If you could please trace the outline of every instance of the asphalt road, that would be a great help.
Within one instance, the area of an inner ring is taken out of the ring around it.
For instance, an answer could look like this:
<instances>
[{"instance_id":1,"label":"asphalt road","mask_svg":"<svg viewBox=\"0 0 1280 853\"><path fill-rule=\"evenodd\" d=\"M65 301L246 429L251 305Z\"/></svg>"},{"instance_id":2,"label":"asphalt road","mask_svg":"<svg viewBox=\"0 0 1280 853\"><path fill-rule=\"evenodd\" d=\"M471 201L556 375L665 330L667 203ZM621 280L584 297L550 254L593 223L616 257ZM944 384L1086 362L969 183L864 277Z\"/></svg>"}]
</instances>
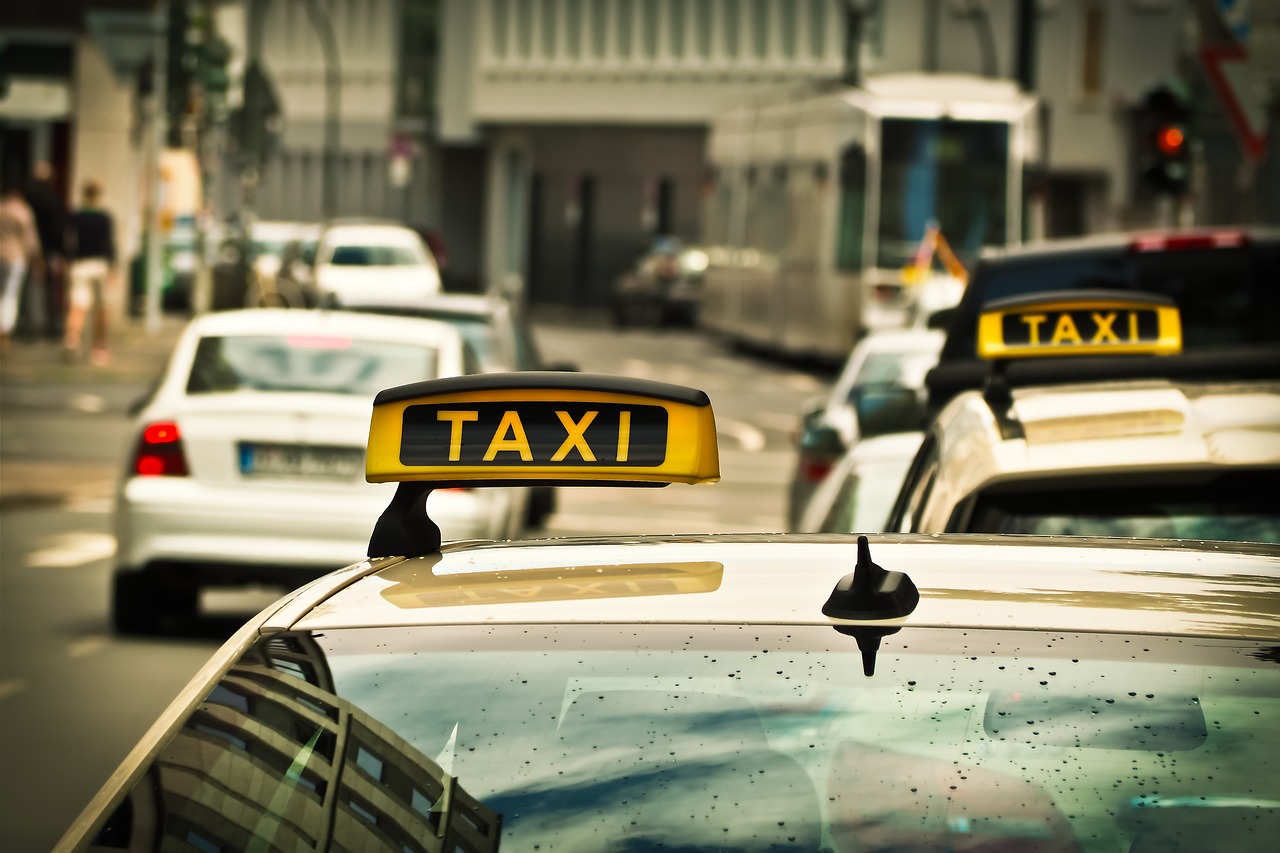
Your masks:
<instances>
[{"instance_id":1,"label":"asphalt road","mask_svg":"<svg viewBox=\"0 0 1280 853\"><path fill-rule=\"evenodd\" d=\"M157 335L136 328L106 368L61 364L55 349L41 344L21 345L0 364L0 762L0 851L47 851L177 692L239 624L279 594L270 589L205 593L201 617L176 635L147 639L117 637L109 630L107 608L114 541L110 532L112 481L131 440L127 410L158 371L181 323L170 317ZM548 361L574 361L582 370L648 378L703 388L713 400L720 437L722 480L720 485L658 489L561 489L557 511L542 536L783 530L785 485L792 462L789 437L802 403L827 387L832 377L731 352L693 330L615 330L599 316L547 317L537 321L538 339Z\"/></svg>"}]
</instances>

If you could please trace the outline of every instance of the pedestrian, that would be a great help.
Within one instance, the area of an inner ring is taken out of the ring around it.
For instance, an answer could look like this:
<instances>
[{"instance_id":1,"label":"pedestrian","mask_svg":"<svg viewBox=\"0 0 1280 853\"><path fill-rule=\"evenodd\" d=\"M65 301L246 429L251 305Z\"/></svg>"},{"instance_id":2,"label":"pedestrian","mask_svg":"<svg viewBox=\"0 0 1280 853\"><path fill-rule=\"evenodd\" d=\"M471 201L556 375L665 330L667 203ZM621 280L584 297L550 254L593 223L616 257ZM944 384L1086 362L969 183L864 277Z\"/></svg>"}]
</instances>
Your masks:
<instances>
[{"instance_id":1,"label":"pedestrian","mask_svg":"<svg viewBox=\"0 0 1280 853\"><path fill-rule=\"evenodd\" d=\"M43 298L38 306L42 314L42 332L49 340L62 340L66 312L65 295L66 286L65 235L67 223L67 209L62 193L58 192L53 167L46 161L41 161L33 168L33 179L28 189L27 200L33 212L44 258Z\"/></svg>"},{"instance_id":2,"label":"pedestrian","mask_svg":"<svg viewBox=\"0 0 1280 853\"><path fill-rule=\"evenodd\" d=\"M0 352L7 352L11 345L25 286L30 277L43 275L43 260L34 215L18 187L10 184L0 191Z\"/></svg>"},{"instance_id":3,"label":"pedestrian","mask_svg":"<svg viewBox=\"0 0 1280 853\"><path fill-rule=\"evenodd\" d=\"M70 284L64 341L65 352L69 360L77 360L82 352L82 336L86 319L92 318L90 361L98 365L106 364L109 358L107 326L108 322L108 298L110 290L116 283L116 253L113 217L102 207L102 186L97 180L90 178L83 182L81 205L71 216L67 236L67 247L71 256Z\"/></svg>"}]
</instances>

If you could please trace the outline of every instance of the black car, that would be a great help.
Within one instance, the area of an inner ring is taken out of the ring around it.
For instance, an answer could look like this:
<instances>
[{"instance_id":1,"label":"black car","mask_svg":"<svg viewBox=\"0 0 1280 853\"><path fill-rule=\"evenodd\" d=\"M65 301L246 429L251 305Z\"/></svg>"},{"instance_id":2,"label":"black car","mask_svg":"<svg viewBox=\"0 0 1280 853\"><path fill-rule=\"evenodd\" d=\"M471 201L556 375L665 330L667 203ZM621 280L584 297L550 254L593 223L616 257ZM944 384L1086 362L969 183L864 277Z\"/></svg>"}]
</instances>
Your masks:
<instances>
[{"instance_id":1,"label":"black car","mask_svg":"<svg viewBox=\"0 0 1280 853\"><path fill-rule=\"evenodd\" d=\"M930 410L936 412L959 391L984 385L991 365L977 357L978 316L983 306L995 300L1051 291L1076 290L1142 292L1172 298L1182 317L1183 354L1161 357L1151 369L1167 375L1175 359L1177 369L1208 377L1248 378L1249 367L1280 356L1280 229L1243 227L1123 233L1041 243L988 252L979 260L958 306L934 314L928 325L948 330L939 361L926 377ZM1087 380L1094 372L1112 369L1095 358L1082 361L1077 378ZM1010 371L1043 369L1044 365L1025 362L1010 367ZM1074 356L1054 356L1056 362Z\"/></svg>"}]
</instances>

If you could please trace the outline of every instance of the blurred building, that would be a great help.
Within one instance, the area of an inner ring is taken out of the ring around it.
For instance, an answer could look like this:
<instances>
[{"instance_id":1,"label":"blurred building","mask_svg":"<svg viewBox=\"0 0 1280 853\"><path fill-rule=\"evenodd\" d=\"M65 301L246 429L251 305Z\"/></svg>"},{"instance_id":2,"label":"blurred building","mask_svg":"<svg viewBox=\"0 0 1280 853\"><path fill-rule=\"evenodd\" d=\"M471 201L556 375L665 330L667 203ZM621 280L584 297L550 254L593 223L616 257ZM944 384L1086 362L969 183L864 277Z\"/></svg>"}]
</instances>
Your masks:
<instances>
[{"instance_id":1,"label":"blurred building","mask_svg":"<svg viewBox=\"0 0 1280 853\"><path fill-rule=\"evenodd\" d=\"M1197 169L1191 192L1197 221L1273 220L1280 216L1277 157L1244 163L1223 109L1194 59L1204 31L1204 12L1233 4L1211 0L466 0L170 0L178 8L214 10L218 30L232 44L231 84L223 111L203 113L201 133L175 140L200 152L213 214L225 218L250 203L258 219L316 220L325 215L391 217L439 233L448 252L447 285L455 289L515 291L540 304L604 305L612 282L659 233L698 241L708 119L729 104L757 93L907 71L962 72L1015 80L1044 99L1045 170L1034 183L1035 235L1060 236L1172 221L1168 203L1143 186L1135 152L1135 109L1153 86L1172 85L1186 92L1195 114ZM168 3L115 0L20 0L0 12L0 120L5 171L25 171L35 159L54 159L64 179L91 173L101 176L133 239L145 202L145 109L102 21L103 13L174 8ZM245 168L242 76L255 59L279 112L262 123L263 168ZM1255 13L1255 45L1276 0L1257 0Z\"/></svg>"}]
</instances>

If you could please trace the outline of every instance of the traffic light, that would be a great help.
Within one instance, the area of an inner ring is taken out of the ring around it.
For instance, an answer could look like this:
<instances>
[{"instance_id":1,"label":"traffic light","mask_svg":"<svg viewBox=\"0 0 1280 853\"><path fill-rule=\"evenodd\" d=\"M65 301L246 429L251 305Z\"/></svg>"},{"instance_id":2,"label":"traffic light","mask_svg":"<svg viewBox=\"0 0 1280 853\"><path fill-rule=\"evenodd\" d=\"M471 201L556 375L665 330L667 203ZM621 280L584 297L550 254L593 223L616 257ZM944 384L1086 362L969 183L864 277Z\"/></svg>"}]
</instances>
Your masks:
<instances>
[{"instance_id":1,"label":"traffic light","mask_svg":"<svg viewBox=\"0 0 1280 853\"><path fill-rule=\"evenodd\" d=\"M1189 125L1190 111L1185 100L1168 86L1160 86L1148 91L1138 110L1139 171L1147 185L1158 193L1170 195L1181 195L1186 193L1190 176Z\"/></svg>"},{"instance_id":2,"label":"traffic light","mask_svg":"<svg viewBox=\"0 0 1280 853\"><path fill-rule=\"evenodd\" d=\"M192 90L196 61L196 52L189 35L191 21L185 2L172 2L169 7L167 39L167 88L165 104L169 130L169 145L178 146L183 144L182 132L185 121L192 111Z\"/></svg>"}]
</instances>

